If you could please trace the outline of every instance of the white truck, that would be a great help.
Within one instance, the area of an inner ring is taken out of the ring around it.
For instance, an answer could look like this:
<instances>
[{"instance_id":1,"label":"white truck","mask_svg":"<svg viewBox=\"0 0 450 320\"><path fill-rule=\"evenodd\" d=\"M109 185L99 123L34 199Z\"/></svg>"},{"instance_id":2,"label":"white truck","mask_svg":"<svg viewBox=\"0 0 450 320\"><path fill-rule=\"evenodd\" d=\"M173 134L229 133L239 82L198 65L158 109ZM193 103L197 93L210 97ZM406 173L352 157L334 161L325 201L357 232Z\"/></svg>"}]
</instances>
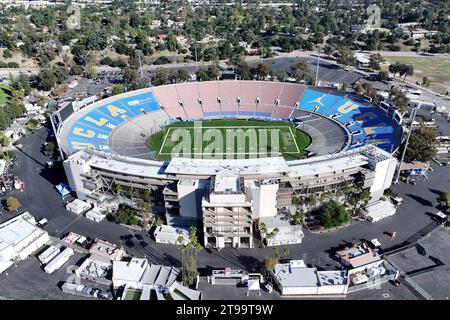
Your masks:
<instances>
[{"instance_id":1,"label":"white truck","mask_svg":"<svg viewBox=\"0 0 450 320\"><path fill-rule=\"evenodd\" d=\"M73 249L68 247L59 254L45 266L44 271L47 273L51 274L65 264L74 253Z\"/></svg>"},{"instance_id":2,"label":"white truck","mask_svg":"<svg viewBox=\"0 0 450 320\"><path fill-rule=\"evenodd\" d=\"M50 246L50 247L46 249L43 253L38 256L39 261L44 265L48 264L50 261L60 253L60 248L59 248L55 246Z\"/></svg>"}]
</instances>

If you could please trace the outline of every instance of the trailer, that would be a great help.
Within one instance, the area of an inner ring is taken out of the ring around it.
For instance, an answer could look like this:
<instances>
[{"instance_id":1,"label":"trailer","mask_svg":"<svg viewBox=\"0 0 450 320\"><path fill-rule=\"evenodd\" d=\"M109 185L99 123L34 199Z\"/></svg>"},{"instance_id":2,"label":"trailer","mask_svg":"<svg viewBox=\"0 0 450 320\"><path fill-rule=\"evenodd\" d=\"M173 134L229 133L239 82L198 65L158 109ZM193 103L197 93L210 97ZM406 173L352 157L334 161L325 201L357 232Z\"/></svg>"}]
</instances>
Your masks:
<instances>
[{"instance_id":1,"label":"trailer","mask_svg":"<svg viewBox=\"0 0 450 320\"><path fill-rule=\"evenodd\" d=\"M44 271L50 274L57 270L58 269L65 264L74 253L73 249L68 247L66 249L59 254L49 263L45 266Z\"/></svg>"},{"instance_id":2,"label":"trailer","mask_svg":"<svg viewBox=\"0 0 450 320\"><path fill-rule=\"evenodd\" d=\"M60 253L60 248L59 248L55 246L50 246L50 247L46 249L43 253L38 256L38 260L44 265L48 264L50 261Z\"/></svg>"},{"instance_id":3,"label":"trailer","mask_svg":"<svg viewBox=\"0 0 450 320\"><path fill-rule=\"evenodd\" d=\"M93 288L79 284L75 284L66 282L62 285L61 290L65 293L66 293L87 297L92 298L96 298L106 300L112 300L113 298L112 293L109 291L102 290L95 288Z\"/></svg>"}]
</instances>

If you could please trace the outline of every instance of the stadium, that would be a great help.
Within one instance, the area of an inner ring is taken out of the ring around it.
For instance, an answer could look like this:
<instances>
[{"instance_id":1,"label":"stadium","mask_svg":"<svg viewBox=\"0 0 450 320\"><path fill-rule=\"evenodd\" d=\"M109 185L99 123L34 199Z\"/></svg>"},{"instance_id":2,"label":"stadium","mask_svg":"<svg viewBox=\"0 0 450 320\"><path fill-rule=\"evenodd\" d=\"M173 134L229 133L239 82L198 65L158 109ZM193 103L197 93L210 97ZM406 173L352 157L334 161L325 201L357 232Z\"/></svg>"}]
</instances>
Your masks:
<instances>
[{"instance_id":1,"label":"stadium","mask_svg":"<svg viewBox=\"0 0 450 320\"><path fill-rule=\"evenodd\" d=\"M265 220L275 225L279 209L289 207L293 194L300 197L327 192L334 192L348 181L370 189L373 201L377 201L391 184L397 161L392 156L400 144L402 137L402 118L394 108L386 104L375 106L357 96L337 90L282 82L233 80L225 81L191 82L147 88L115 96L80 107L70 105L56 112L52 119L59 147L67 158L64 165L69 184L79 198L101 206L105 204L105 199L117 197L118 187L127 194L130 205L147 190L152 190L164 200L167 224L175 226L202 224L205 245L219 247L253 247L253 222ZM190 137L184 142L187 146L182 152L174 153L177 140L186 133ZM292 243L292 239L280 236L279 243ZM226 136L220 143L210 135ZM212 153L208 143L213 141L215 145ZM234 132L235 136L228 136L228 132ZM201 140L197 144L196 132ZM244 143L239 145L239 136Z\"/></svg>"}]
</instances>

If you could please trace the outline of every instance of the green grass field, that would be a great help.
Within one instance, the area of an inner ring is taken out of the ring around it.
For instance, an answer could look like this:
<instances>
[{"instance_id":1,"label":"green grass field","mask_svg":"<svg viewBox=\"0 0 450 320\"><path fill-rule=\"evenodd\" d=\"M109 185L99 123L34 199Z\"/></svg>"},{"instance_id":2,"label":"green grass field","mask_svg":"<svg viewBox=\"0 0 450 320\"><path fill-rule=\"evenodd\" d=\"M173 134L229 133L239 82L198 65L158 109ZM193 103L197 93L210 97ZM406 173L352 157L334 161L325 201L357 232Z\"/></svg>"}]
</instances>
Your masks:
<instances>
[{"instance_id":1,"label":"green grass field","mask_svg":"<svg viewBox=\"0 0 450 320\"><path fill-rule=\"evenodd\" d=\"M283 122L248 120L209 120L209 121L187 122L178 122L167 126L161 131L151 136L147 142L148 147L154 151L154 158L158 160L169 160L174 156L189 158L218 159L242 159L281 156L288 160L304 158L305 154L304 149L311 143L311 138L305 133L294 128L291 124Z\"/></svg>"},{"instance_id":2,"label":"green grass field","mask_svg":"<svg viewBox=\"0 0 450 320\"><path fill-rule=\"evenodd\" d=\"M387 62L393 63L397 62L405 64L411 64L414 68L414 75L406 78L407 81L415 83L417 81L422 82L423 77L428 77L431 81L429 89L441 94L444 94L448 91L450 91L450 78L448 74L450 69L450 58L432 57L396 57L386 56L385 58Z\"/></svg>"}]
</instances>

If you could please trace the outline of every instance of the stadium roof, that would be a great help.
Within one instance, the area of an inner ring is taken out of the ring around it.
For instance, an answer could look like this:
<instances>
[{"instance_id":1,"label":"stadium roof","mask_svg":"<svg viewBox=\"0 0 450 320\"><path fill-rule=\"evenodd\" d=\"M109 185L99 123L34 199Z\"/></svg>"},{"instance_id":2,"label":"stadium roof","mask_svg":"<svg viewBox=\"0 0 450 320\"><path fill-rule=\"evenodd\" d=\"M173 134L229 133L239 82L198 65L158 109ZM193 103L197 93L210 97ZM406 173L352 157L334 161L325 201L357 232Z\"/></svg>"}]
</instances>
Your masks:
<instances>
[{"instance_id":1,"label":"stadium roof","mask_svg":"<svg viewBox=\"0 0 450 320\"><path fill-rule=\"evenodd\" d=\"M173 174L180 174L203 175L207 176L214 175L230 176L234 175L257 174L265 174L281 172L285 172L288 170L288 166L285 160L281 157L272 157L274 158L250 159L228 159L224 160L208 159L194 159L176 158L172 159L165 171L166 173Z\"/></svg>"}]
</instances>

